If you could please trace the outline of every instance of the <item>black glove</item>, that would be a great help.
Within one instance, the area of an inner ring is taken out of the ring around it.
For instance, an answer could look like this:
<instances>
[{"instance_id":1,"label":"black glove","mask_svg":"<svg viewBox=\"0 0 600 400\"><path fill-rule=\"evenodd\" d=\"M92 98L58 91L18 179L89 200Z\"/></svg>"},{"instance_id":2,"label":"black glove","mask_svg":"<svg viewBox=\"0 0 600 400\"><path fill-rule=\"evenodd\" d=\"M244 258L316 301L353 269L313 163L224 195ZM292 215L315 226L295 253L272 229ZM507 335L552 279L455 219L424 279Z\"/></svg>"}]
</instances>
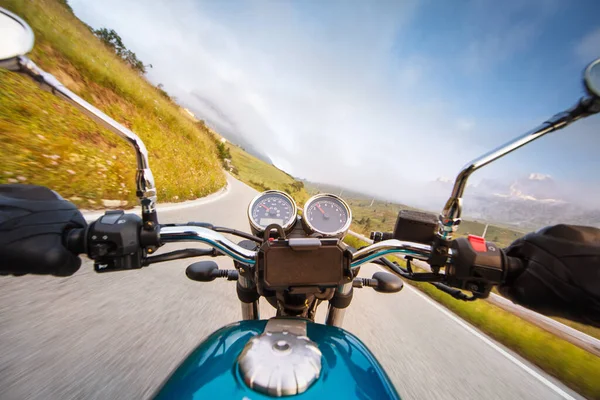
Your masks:
<instances>
[{"instance_id":1,"label":"black glove","mask_svg":"<svg viewBox=\"0 0 600 400\"><path fill-rule=\"evenodd\" d=\"M517 257L524 261L522 270L509 272L506 283L498 288L504 296L531 309L550 315L561 316L600 327L600 229L590 227L566 225L557 225L548 227L517 240L505 250L508 256Z\"/></svg>"},{"instance_id":2,"label":"black glove","mask_svg":"<svg viewBox=\"0 0 600 400\"><path fill-rule=\"evenodd\" d=\"M30 274L47 274L59 276L66 276L71 275L77 271L82 263L79 257L66 249L63 244L63 234L70 229L86 227L86 222L82 215L72 203L63 199L56 193L43 186L13 184L15 185L0 185L0 274L12 274L17 275Z\"/></svg>"}]
</instances>

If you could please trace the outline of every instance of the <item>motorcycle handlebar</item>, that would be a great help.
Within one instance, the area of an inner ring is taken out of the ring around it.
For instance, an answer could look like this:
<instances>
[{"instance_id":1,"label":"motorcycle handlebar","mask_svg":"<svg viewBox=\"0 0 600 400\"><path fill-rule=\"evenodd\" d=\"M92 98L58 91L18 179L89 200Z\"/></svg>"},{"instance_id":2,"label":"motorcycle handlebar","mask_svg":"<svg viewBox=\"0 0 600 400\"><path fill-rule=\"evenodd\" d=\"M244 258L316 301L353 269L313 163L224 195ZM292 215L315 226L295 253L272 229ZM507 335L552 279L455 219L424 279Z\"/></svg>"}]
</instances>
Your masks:
<instances>
[{"instance_id":1,"label":"motorcycle handlebar","mask_svg":"<svg viewBox=\"0 0 600 400\"><path fill-rule=\"evenodd\" d=\"M222 234L207 227L189 224L191 225L161 226L159 230L159 240L160 244L190 241L205 243L237 261L247 265L254 265L257 252L242 247L228 239ZM389 254L398 253L422 260L428 260L432 250L431 245L391 239L373 244L353 253L351 264L353 270L361 265ZM82 229L73 229L68 232L65 238L65 246L74 253L89 253L92 246L100 247L103 238L110 240L107 236L91 235ZM451 250L449 256L453 255Z\"/></svg>"},{"instance_id":2,"label":"motorcycle handlebar","mask_svg":"<svg viewBox=\"0 0 600 400\"><path fill-rule=\"evenodd\" d=\"M173 226L161 227L159 233L161 243L168 243L186 241L198 241L209 245L221 251L233 259L241 263L249 265L255 264L256 252L251 250L246 249L236 244L228 239L222 234L207 228L196 226L185 225L181 226Z\"/></svg>"},{"instance_id":3,"label":"motorcycle handlebar","mask_svg":"<svg viewBox=\"0 0 600 400\"><path fill-rule=\"evenodd\" d=\"M200 252L169 254L145 258L141 256L143 246L138 242L137 246L139 250L137 254L132 254L132 234L137 228L138 236L141 228L140 221L125 214L118 217L126 222L114 223L113 218L109 220L112 224L100 219L90 225L87 230L70 230L65 238L65 246L75 253L87 253L95 262L96 271L101 272L106 270L138 268L151 263L171 260L177 258L191 257L204 254ZM447 254L445 273L413 273L409 265L407 270L402 269L400 275L409 279L428 281L445 281L456 287L464 288L473 287L473 283L500 284L509 276L517 276L524 268L521 260L507 256L492 243L486 241L483 248L472 245L470 238L459 238L454 240ZM255 265L257 257L257 251L247 249L235 243L207 225L190 223L186 225L161 226L158 232L158 243L162 244L188 241L200 242L208 245L215 250L210 255L224 254L244 265ZM351 270L356 270L363 264L377 260L391 254L402 254L410 260L414 259L429 261L435 248L428 244L390 239L369 245L352 253L350 264ZM397 270L391 269L398 274Z\"/></svg>"},{"instance_id":4,"label":"motorcycle handlebar","mask_svg":"<svg viewBox=\"0 0 600 400\"><path fill-rule=\"evenodd\" d=\"M160 243L168 243L184 241L197 241L202 242L216 248L235 260L244 264L251 265L255 264L256 251L246 249L236 244L228 239L220 233L203 227L186 225L176 226L161 227L160 232ZM388 254L398 253L422 260L427 260L431 254L432 248L430 245L392 239L373 244L355 252L352 257L351 266L354 269L373 260L380 258ZM449 255L451 258L452 252L450 249Z\"/></svg>"},{"instance_id":5,"label":"motorcycle handlebar","mask_svg":"<svg viewBox=\"0 0 600 400\"><path fill-rule=\"evenodd\" d=\"M513 257L509 257L497 246L490 242L486 242L481 238L456 238L448 250L446 262L447 268L443 274L429 272L425 273L413 273L409 265L408 270L398 267L390 270L407 279L432 282L445 282L455 287L470 290L475 293L477 297L486 297L492 284L500 284L521 273L524 268L522 260ZM257 252L253 250L249 250L234 243L220 233L207 228L191 225L160 227L160 243L164 243L184 241L199 241L209 245L239 262L248 265L255 265ZM385 255L398 254L406 256L408 260L416 259L426 261L430 261L434 247L428 244L390 239L375 243L353 252L350 266L352 270L356 270L362 265L379 259L384 260ZM459 299L455 294L449 293Z\"/></svg>"}]
</instances>

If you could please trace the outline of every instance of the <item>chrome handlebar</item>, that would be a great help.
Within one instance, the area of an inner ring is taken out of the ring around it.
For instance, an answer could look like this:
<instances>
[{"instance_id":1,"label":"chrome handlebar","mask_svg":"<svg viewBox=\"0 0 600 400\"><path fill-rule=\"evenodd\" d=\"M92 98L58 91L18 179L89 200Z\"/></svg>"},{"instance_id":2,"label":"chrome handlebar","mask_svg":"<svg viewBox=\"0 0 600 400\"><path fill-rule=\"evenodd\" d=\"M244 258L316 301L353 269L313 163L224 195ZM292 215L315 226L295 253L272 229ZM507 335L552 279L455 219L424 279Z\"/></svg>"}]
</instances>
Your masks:
<instances>
[{"instance_id":1,"label":"chrome handlebar","mask_svg":"<svg viewBox=\"0 0 600 400\"><path fill-rule=\"evenodd\" d=\"M184 226L175 226L161 227L159 234L161 243L189 241L198 241L209 245L217 249L235 260L247 265L254 265L257 252L243 248L225 237L224 235L207 228L182 225Z\"/></svg>"},{"instance_id":2,"label":"chrome handlebar","mask_svg":"<svg viewBox=\"0 0 600 400\"><path fill-rule=\"evenodd\" d=\"M426 261L430 257L432 250L432 246L420 243L406 241L402 241L395 239L391 239L372 244L359 250L354 253L352 258L351 267L354 268L382 257L389 254L402 254L417 259ZM452 250L449 250L449 259L452 255Z\"/></svg>"},{"instance_id":3,"label":"chrome handlebar","mask_svg":"<svg viewBox=\"0 0 600 400\"><path fill-rule=\"evenodd\" d=\"M235 260L243 264L252 265L256 264L256 251L246 249L240 246L228 239L222 234L207 228L185 225L173 226L161 227L160 232L160 243L169 243L187 241L198 241L209 245ZM372 261L389 254L403 254L421 260L428 260L433 248L429 245L393 239L383 241L370 245L355 252L352 257L351 268L354 269L364 264ZM452 256L451 249L448 257Z\"/></svg>"}]
</instances>

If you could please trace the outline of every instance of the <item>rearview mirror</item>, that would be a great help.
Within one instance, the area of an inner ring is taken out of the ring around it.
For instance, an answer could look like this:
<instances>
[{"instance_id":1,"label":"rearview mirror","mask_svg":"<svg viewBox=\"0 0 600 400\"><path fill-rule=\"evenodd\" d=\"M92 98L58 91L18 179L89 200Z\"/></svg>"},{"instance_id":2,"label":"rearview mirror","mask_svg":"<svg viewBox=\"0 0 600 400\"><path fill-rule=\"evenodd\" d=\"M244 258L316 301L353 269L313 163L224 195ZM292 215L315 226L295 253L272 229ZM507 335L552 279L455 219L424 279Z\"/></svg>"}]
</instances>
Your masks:
<instances>
[{"instance_id":1,"label":"rearview mirror","mask_svg":"<svg viewBox=\"0 0 600 400\"><path fill-rule=\"evenodd\" d=\"M0 8L0 68L11 70L18 70L19 68L17 60L19 56L23 56L33 49L34 40L34 36L33 32L26 22L17 16L4 9Z\"/></svg>"},{"instance_id":2,"label":"rearview mirror","mask_svg":"<svg viewBox=\"0 0 600 400\"><path fill-rule=\"evenodd\" d=\"M473 160L462 168L455 180L451 195L445 205L439 218L437 236L444 244L451 240L461 221L462 207L462 198L470 175L477 170L523 146L549 133L563 128L578 120L600 112L600 59L596 59L585 68L584 75L584 85L588 95L583 97L571 108L556 114L537 127L501 146Z\"/></svg>"},{"instance_id":3,"label":"rearview mirror","mask_svg":"<svg viewBox=\"0 0 600 400\"><path fill-rule=\"evenodd\" d=\"M585 70L584 75L584 82L586 89L590 95L600 99L600 59L597 59L588 65Z\"/></svg>"}]
</instances>

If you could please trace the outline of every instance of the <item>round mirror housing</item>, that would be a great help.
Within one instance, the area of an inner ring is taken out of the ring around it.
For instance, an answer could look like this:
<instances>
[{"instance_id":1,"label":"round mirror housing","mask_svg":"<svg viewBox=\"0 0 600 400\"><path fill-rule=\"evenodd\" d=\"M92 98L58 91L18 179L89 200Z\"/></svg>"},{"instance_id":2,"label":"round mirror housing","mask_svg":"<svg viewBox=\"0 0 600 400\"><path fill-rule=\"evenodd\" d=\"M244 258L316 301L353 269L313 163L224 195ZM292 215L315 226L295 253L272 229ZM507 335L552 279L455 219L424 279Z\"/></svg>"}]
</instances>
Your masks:
<instances>
[{"instance_id":1,"label":"round mirror housing","mask_svg":"<svg viewBox=\"0 0 600 400\"><path fill-rule=\"evenodd\" d=\"M600 98L600 59L597 59L588 65L585 70L584 75L584 84L587 91L590 95L596 98Z\"/></svg>"},{"instance_id":2,"label":"round mirror housing","mask_svg":"<svg viewBox=\"0 0 600 400\"><path fill-rule=\"evenodd\" d=\"M33 32L27 23L17 16L6 10L0 7L0 68L11 70L15 70L19 69L18 61L18 57L26 54L33 48L34 40L34 36Z\"/></svg>"}]
</instances>

